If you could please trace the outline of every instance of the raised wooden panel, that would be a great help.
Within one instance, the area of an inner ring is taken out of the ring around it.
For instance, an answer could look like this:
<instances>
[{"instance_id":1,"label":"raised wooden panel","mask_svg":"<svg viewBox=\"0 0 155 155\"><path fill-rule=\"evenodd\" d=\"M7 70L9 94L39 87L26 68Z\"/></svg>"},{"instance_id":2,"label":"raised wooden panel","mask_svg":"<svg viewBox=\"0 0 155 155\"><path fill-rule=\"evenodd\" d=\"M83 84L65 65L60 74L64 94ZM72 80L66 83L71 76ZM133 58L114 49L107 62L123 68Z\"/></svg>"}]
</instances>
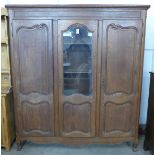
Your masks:
<instances>
[{"instance_id":1,"label":"raised wooden panel","mask_svg":"<svg viewBox=\"0 0 155 155\"><path fill-rule=\"evenodd\" d=\"M106 43L106 56L107 58L105 71L106 69L106 76L105 80L106 82L105 89L106 93L110 94L112 93L121 92L130 94L133 90L134 62L134 54L136 39L136 35L137 31L136 27L131 26L127 27L122 27L124 26L113 24L108 25L106 31L107 32L106 36L107 38Z\"/></svg>"},{"instance_id":2,"label":"raised wooden panel","mask_svg":"<svg viewBox=\"0 0 155 155\"><path fill-rule=\"evenodd\" d=\"M74 136L79 134L81 137L81 135L85 136L89 136L89 132L91 131L91 106L90 108L91 104L89 103L85 103L77 104L67 103L68 102L64 103L64 109L63 107L64 113L63 119L64 117L64 127L63 125L64 134L62 135L67 136Z\"/></svg>"},{"instance_id":3,"label":"raised wooden panel","mask_svg":"<svg viewBox=\"0 0 155 155\"><path fill-rule=\"evenodd\" d=\"M52 22L49 20L17 20L13 22L14 31L13 36L16 38L14 44L15 44L14 49L14 53L11 55L13 63L16 66L13 71L13 76L17 76L16 77L13 82L16 86L17 102L15 105L19 108L17 112L18 114L18 120L20 124L17 127L17 129L21 134L34 136L49 135L53 135L54 131L54 127L53 90L53 62L52 39Z\"/></svg>"},{"instance_id":4,"label":"raised wooden panel","mask_svg":"<svg viewBox=\"0 0 155 155\"><path fill-rule=\"evenodd\" d=\"M120 104L115 103L111 102L108 102L104 104L104 124L104 136L119 136L124 134L125 132L125 135L129 135L132 133L130 133L132 125L132 120L133 106L131 102L120 103Z\"/></svg>"},{"instance_id":5,"label":"raised wooden panel","mask_svg":"<svg viewBox=\"0 0 155 155\"><path fill-rule=\"evenodd\" d=\"M48 91L48 84L47 86L48 78L48 71L46 68L48 61L47 62L48 52L48 28L46 24L40 24L30 27L22 26L17 28L18 44L18 48L20 64L20 79L21 83L20 85L22 93L26 93L33 92L40 90L41 92L39 93L47 93Z\"/></svg>"},{"instance_id":6,"label":"raised wooden panel","mask_svg":"<svg viewBox=\"0 0 155 155\"><path fill-rule=\"evenodd\" d=\"M30 102L26 102L26 101L22 103L23 105L22 109L23 113L22 115L23 121L22 119L23 127L23 132L26 134L30 134L31 132L43 134L49 134L51 123L52 123L51 120L49 113L47 113L49 108L49 104L46 102L40 102L36 104ZM30 120L31 117L31 122Z\"/></svg>"},{"instance_id":7,"label":"raised wooden panel","mask_svg":"<svg viewBox=\"0 0 155 155\"><path fill-rule=\"evenodd\" d=\"M138 80L139 76L138 69L139 71L140 55L141 31L140 31L142 24L141 20L123 20L104 20L103 23L102 53L101 62L101 107L102 105L100 116L100 134L105 137L118 137L131 136L135 135L136 126L134 125L136 120L135 119L137 111L137 104L140 104L137 102L138 84Z\"/></svg>"}]
</instances>

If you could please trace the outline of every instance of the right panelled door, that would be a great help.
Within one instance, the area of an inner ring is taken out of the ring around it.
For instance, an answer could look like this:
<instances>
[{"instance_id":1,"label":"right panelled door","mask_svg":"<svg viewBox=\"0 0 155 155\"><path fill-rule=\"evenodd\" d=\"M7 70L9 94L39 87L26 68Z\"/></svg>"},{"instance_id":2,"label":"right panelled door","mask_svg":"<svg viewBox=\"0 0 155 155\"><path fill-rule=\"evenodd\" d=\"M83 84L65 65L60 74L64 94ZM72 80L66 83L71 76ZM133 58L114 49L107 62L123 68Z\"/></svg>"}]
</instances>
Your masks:
<instances>
[{"instance_id":1,"label":"right panelled door","mask_svg":"<svg viewBox=\"0 0 155 155\"><path fill-rule=\"evenodd\" d=\"M101 100L100 123L100 132L102 136L107 137L119 137L134 136L136 133L137 117L138 119L137 112L139 104L138 102L139 92L138 94L140 76L140 72L141 52L140 54L141 36L142 35L141 28L142 24L141 20L132 20L118 19L116 20L104 20L103 23L102 44L101 69Z\"/></svg>"}]
</instances>

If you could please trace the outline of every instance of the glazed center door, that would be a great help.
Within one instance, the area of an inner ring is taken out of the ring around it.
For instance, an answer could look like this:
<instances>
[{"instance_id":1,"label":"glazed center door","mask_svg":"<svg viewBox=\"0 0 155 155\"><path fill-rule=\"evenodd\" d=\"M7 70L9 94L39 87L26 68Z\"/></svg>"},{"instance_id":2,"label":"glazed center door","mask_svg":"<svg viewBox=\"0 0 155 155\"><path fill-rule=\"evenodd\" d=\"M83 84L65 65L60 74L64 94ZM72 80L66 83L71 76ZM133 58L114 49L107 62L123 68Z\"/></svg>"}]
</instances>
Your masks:
<instances>
[{"instance_id":1,"label":"glazed center door","mask_svg":"<svg viewBox=\"0 0 155 155\"><path fill-rule=\"evenodd\" d=\"M95 136L95 126L96 88L96 70L97 44L97 21L77 20L60 20L58 23L58 65L59 71L58 69L59 75L59 108L60 128L60 132L61 136L70 137L90 137Z\"/></svg>"}]
</instances>

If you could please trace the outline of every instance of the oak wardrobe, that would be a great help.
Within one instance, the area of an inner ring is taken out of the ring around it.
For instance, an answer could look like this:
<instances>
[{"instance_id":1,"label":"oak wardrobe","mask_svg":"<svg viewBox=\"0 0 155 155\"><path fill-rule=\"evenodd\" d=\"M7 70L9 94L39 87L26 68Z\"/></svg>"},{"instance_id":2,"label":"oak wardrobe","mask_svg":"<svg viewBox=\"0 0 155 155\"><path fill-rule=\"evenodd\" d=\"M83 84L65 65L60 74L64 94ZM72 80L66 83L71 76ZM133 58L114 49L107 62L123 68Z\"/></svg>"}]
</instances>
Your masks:
<instances>
[{"instance_id":1,"label":"oak wardrobe","mask_svg":"<svg viewBox=\"0 0 155 155\"><path fill-rule=\"evenodd\" d=\"M11 54L11 62L14 97L14 103L16 127L16 140L18 149L21 149L22 145L25 140L37 143L66 143L70 144L91 143L117 143L131 141L135 149L138 143L138 130L141 89L144 47L146 11L150 7L147 5L7 5L9 13L9 25Z\"/></svg>"}]
</instances>

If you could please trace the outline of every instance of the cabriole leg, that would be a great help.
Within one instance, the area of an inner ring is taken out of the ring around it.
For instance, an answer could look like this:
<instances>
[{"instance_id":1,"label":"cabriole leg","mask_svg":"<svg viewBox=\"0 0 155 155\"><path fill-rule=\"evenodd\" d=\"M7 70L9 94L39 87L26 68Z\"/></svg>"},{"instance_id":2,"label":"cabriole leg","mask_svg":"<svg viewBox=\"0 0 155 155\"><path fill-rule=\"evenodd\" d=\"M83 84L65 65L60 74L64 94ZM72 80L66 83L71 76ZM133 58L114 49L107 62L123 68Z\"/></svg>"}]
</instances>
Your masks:
<instances>
[{"instance_id":1,"label":"cabriole leg","mask_svg":"<svg viewBox=\"0 0 155 155\"><path fill-rule=\"evenodd\" d=\"M137 152L138 150L138 142L133 142L132 147L133 152Z\"/></svg>"},{"instance_id":2,"label":"cabriole leg","mask_svg":"<svg viewBox=\"0 0 155 155\"><path fill-rule=\"evenodd\" d=\"M21 151L21 148L22 150L24 143L25 145L25 141L17 140L16 141L17 147L17 151Z\"/></svg>"}]
</instances>

